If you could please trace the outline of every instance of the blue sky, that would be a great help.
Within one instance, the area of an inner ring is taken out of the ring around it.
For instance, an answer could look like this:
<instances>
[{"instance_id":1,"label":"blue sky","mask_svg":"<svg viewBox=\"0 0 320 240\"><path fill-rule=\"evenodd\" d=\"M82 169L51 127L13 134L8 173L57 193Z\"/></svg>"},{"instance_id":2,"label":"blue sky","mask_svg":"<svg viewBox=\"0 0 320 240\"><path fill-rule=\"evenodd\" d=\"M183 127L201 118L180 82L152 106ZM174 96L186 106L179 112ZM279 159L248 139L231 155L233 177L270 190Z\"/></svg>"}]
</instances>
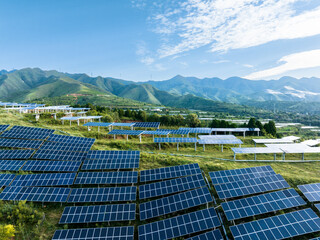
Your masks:
<instances>
[{"instance_id":1,"label":"blue sky","mask_svg":"<svg viewBox=\"0 0 320 240\"><path fill-rule=\"evenodd\" d=\"M276 79L282 76L307 77L315 76L320 78L320 0L189 0L183 1L157 0L153 1L141 0L57 0L53 1L45 0L12 0L8 1L0 0L0 69L19 69L27 67L39 67L43 69L54 69L65 72L76 73L86 73L93 76L105 76L139 81L168 79L178 74L186 76L227 78L233 76L246 77L250 79Z\"/></svg>"}]
</instances>

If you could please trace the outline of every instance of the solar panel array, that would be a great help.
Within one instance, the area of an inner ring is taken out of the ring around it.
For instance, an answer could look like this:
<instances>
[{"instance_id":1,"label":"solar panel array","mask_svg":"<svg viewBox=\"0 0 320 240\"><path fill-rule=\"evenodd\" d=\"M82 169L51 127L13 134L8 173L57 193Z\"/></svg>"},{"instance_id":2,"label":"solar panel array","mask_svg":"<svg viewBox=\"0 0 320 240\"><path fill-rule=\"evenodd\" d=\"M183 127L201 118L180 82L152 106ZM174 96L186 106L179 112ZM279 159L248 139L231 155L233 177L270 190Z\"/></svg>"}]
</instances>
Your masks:
<instances>
[{"instance_id":1,"label":"solar panel array","mask_svg":"<svg viewBox=\"0 0 320 240\"><path fill-rule=\"evenodd\" d=\"M199 135L197 136L201 139L214 139L216 140L221 139L219 140L224 139L238 139L233 135Z\"/></svg>"},{"instance_id":2,"label":"solar panel array","mask_svg":"<svg viewBox=\"0 0 320 240\"><path fill-rule=\"evenodd\" d=\"M121 127L131 127L135 125L135 123L133 122L131 123L112 123L112 126Z\"/></svg>"},{"instance_id":3,"label":"solar panel array","mask_svg":"<svg viewBox=\"0 0 320 240\"><path fill-rule=\"evenodd\" d=\"M199 134L203 133L201 134L205 133L210 134L212 132L211 128L179 128L179 130L188 130L190 134L191 133L195 133Z\"/></svg>"},{"instance_id":4,"label":"solar panel array","mask_svg":"<svg viewBox=\"0 0 320 240\"><path fill-rule=\"evenodd\" d=\"M243 144L243 142L239 139L215 139L206 138L198 140L198 143L201 144Z\"/></svg>"},{"instance_id":5,"label":"solar panel array","mask_svg":"<svg viewBox=\"0 0 320 240\"><path fill-rule=\"evenodd\" d=\"M75 161L83 161L85 158L87 154L86 152L77 152L65 151L47 150L42 150L40 149L34 154L33 158L36 159L55 160Z\"/></svg>"},{"instance_id":6,"label":"solar panel array","mask_svg":"<svg viewBox=\"0 0 320 240\"><path fill-rule=\"evenodd\" d=\"M3 132L0 136L1 137L12 138L31 139L36 139L43 140L45 139L52 134L56 130L49 129L37 128L29 127L17 126L13 126L10 130Z\"/></svg>"},{"instance_id":7,"label":"solar panel array","mask_svg":"<svg viewBox=\"0 0 320 240\"><path fill-rule=\"evenodd\" d=\"M0 171L19 171L19 170L23 165L26 161L20 160L0 160Z\"/></svg>"},{"instance_id":8,"label":"solar panel array","mask_svg":"<svg viewBox=\"0 0 320 240\"><path fill-rule=\"evenodd\" d=\"M217 230L210 231L193 237L186 239L187 240L224 240L224 238L223 238L221 233L219 229L215 229Z\"/></svg>"},{"instance_id":9,"label":"solar panel array","mask_svg":"<svg viewBox=\"0 0 320 240\"><path fill-rule=\"evenodd\" d=\"M53 240L133 240L134 236L134 227L132 226L127 226L125 227L112 227L98 228L76 229L56 230L52 239Z\"/></svg>"},{"instance_id":10,"label":"solar panel array","mask_svg":"<svg viewBox=\"0 0 320 240\"><path fill-rule=\"evenodd\" d=\"M170 134L170 131L143 131L143 133L141 134L146 135L166 135Z\"/></svg>"},{"instance_id":11,"label":"solar panel array","mask_svg":"<svg viewBox=\"0 0 320 240\"><path fill-rule=\"evenodd\" d=\"M138 122L134 124L133 127L150 128L158 128L160 126L160 122Z\"/></svg>"},{"instance_id":12,"label":"solar panel array","mask_svg":"<svg viewBox=\"0 0 320 240\"><path fill-rule=\"evenodd\" d=\"M201 170L197 162L193 164L181 165L177 166L167 167L154 169L144 170L140 171L140 182L145 182L161 180L180 177L186 176L190 175L201 174Z\"/></svg>"},{"instance_id":13,"label":"solar panel array","mask_svg":"<svg viewBox=\"0 0 320 240\"><path fill-rule=\"evenodd\" d=\"M0 150L0 159L26 159L30 158L34 151L35 150Z\"/></svg>"},{"instance_id":14,"label":"solar panel array","mask_svg":"<svg viewBox=\"0 0 320 240\"><path fill-rule=\"evenodd\" d=\"M18 139L0 138L0 147L6 147L19 148L23 148L38 149L42 143L42 141L32 140Z\"/></svg>"},{"instance_id":15,"label":"solar panel array","mask_svg":"<svg viewBox=\"0 0 320 240\"><path fill-rule=\"evenodd\" d=\"M154 141L156 143L197 143L197 138L155 138Z\"/></svg>"},{"instance_id":16,"label":"solar panel array","mask_svg":"<svg viewBox=\"0 0 320 240\"><path fill-rule=\"evenodd\" d=\"M68 202L74 203L85 202L107 202L130 201L135 201L136 199L136 195L137 187L111 187L107 188L80 188L72 189Z\"/></svg>"},{"instance_id":17,"label":"solar panel array","mask_svg":"<svg viewBox=\"0 0 320 240\"><path fill-rule=\"evenodd\" d=\"M137 136L142 134L143 132L144 131L136 130L127 130L113 129L113 130L108 133L108 134L113 135L132 135Z\"/></svg>"},{"instance_id":18,"label":"solar panel array","mask_svg":"<svg viewBox=\"0 0 320 240\"><path fill-rule=\"evenodd\" d=\"M221 225L218 217L216 212L214 208L210 208L198 211L159 221L138 226L139 240L162 239L170 239L210 229L217 227Z\"/></svg>"},{"instance_id":19,"label":"solar panel array","mask_svg":"<svg viewBox=\"0 0 320 240\"><path fill-rule=\"evenodd\" d=\"M271 166L259 166L257 167L245 168L239 169L223 170L221 171L209 172L209 175L211 179L213 184L217 184L233 182L240 181L253 178L257 178L276 174L272 168Z\"/></svg>"},{"instance_id":20,"label":"solar panel array","mask_svg":"<svg viewBox=\"0 0 320 240\"><path fill-rule=\"evenodd\" d=\"M206 186L206 184L201 174L196 174L198 175L195 175L179 178L158 182L142 185L139 186L139 199L143 199L155 197L174 193L188 190L201 187Z\"/></svg>"},{"instance_id":21,"label":"solar panel array","mask_svg":"<svg viewBox=\"0 0 320 240\"><path fill-rule=\"evenodd\" d=\"M121 172L79 172L77 177L75 181L75 184L128 184L137 183L138 177L138 172L136 171L125 171Z\"/></svg>"},{"instance_id":22,"label":"solar panel array","mask_svg":"<svg viewBox=\"0 0 320 240\"><path fill-rule=\"evenodd\" d=\"M112 205L108 205L88 206L80 206L68 207L64 208L64 210L60 219L59 224L64 224L87 223L109 222L118 221L126 221L135 220L136 204L116 204Z\"/></svg>"},{"instance_id":23,"label":"solar panel array","mask_svg":"<svg viewBox=\"0 0 320 240\"><path fill-rule=\"evenodd\" d=\"M189 130L177 129L156 129L156 131L166 131L164 132L169 131L170 133L170 134L185 135L189 134Z\"/></svg>"},{"instance_id":24,"label":"solar panel array","mask_svg":"<svg viewBox=\"0 0 320 240\"><path fill-rule=\"evenodd\" d=\"M42 172L76 172L80 169L81 161L55 161L45 160L41 161L35 160L30 160L26 162L26 163L22 168L23 171Z\"/></svg>"},{"instance_id":25,"label":"solar panel array","mask_svg":"<svg viewBox=\"0 0 320 240\"><path fill-rule=\"evenodd\" d=\"M212 197L207 187L204 187L181 193L167 197L147 202L139 204L140 214L140 220L144 220L160 216L179 211L197 206L208 203L213 201Z\"/></svg>"},{"instance_id":26,"label":"solar panel array","mask_svg":"<svg viewBox=\"0 0 320 240\"><path fill-rule=\"evenodd\" d=\"M280 210L285 209L296 207L307 204L299 195L294 189L286 189L286 190L274 192L269 193L247 198L231 201L225 202L221 205L228 220L230 221L247 217L273 212Z\"/></svg>"},{"instance_id":27,"label":"solar panel array","mask_svg":"<svg viewBox=\"0 0 320 240\"><path fill-rule=\"evenodd\" d=\"M89 151L93 144L85 143L73 143L55 142L46 142L41 146L40 150L47 150L66 151L77 151L84 152Z\"/></svg>"},{"instance_id":28,"label":"solar panel array","mask_svg":"<svg viewBox=\"0 0 320 240\"><path fill-rule=\"evenodd\" d=\"M8 186L12 181L15 177L17 175L13 174L0 174L0 188L5 187L3 186Z\"/></svg>"},{"instance_id":29,"label":"solar panel array","mask_svg":"<svg viewBox=\"0 0 320 240\"><path fill-rule=\"evenodd\" d=\"M10 125L0 125L0 132L2 132L6 130Z\"/></svg>"},{"instance_id":30,"label":"solar panel array","mask_svg":"<svg viewBox=\"0 0 320 240\"><path fill-rule=\"evenodd\" d=\"M107 170L118 169L130 169L139 168L139 159L108 159L106 160L85 160L82 165L81 170L104 170L109 169Z\"/></svg>"},{"instance_id":31,"label":"solar panel array","mask_svg":"<svg viewBox=\"0 0 320 240\"><path fill-rule=\"evenodd\" d=\"M320 183L313 183L315 184L298 185L299 190L301 191L308 200L310 202L316 202L320 201Z\"/></svg>"},{"instance_id":32,"label":"solar panel array","mask_svg":"<svg viewBox=\"0 0 320 240\"><path fill-rule=\"evenodd\" d=\"M108 127L112 125L112 123L98 122L87 122L89 123L86 123L82 126L94 127L98 127L96 126L101 127Z\"/></svg>"},{"instance_id":33,"label":"solar panel array","mask_svg":"<svg viewBox=\"0 0 320 240\"><path fill-rule=\"evenodd\" d=\"M53 135L50 136L47 141L54 142L68 143L79 144L90 144L92 145L95 141L95 139L93 138L89 138L79 137L69 136L53 134Z\"/></svg>"},{"instance_id":34,"label":"solar panel array","mask_svg":"<svg viewBox=\"0 0 320 240\"><path fill-rule=\"evenodd\" d=\"M308 209L301 210L267 218L251 222L245 223L230 227L231 232L235 240L264 239L273 240L280 239L284 239L297 236L303 235L309 233L320 231L320 219L312 209L308 208Z\"/></svg>"},{"instance_id":35,"label":"solar panel array","mask_svg":"<svg viewBox=\"0 0 320 240\"><path fill-rule=\"evenodd\" d=\"M74 181L76 174L77 173L46 173L44 174L35 174L17 175L13 182L12 182L10 186L57 186L72 185Z\"/></svg>"},{"instance_id":36,"label":"solar panel array","mask_svg":"<svg viewBox=\"0 0 320 240\"><path fill-rule=\"evenodd\" d=\"M283 178L280 174L276 174L278 175L273 175L257 178L234 182L215 185L214 186L218 195L220 199L226 199L253 194L265 192L285 188L289 188L289 185Z\"/></svg>"},{"instance_id":37,"label":"solar panel array","mask_svg":"<svg viewBox=\"0 0 320 240\"><path fill-rule=\"evenodd\" d=\"M236 154L263 154L272 153L270 154L279 153L283 153L283 152L280 148L276 147L251 147L247 148L232 148L232 151Z\"/></svg>"},{"instance_id":38,"label":"solar panel array","mask_svg":"<svg viewBox=\"0 0 320 240\"><path fill-rule=\"evenodd\" d=\"M92 150L90 151L89 151L86 157L86 159L92 159L96 160L103 159L140 159L140 151L113 151L105 150L107 151L101 150Z\"/></svg>"}]
</instances>

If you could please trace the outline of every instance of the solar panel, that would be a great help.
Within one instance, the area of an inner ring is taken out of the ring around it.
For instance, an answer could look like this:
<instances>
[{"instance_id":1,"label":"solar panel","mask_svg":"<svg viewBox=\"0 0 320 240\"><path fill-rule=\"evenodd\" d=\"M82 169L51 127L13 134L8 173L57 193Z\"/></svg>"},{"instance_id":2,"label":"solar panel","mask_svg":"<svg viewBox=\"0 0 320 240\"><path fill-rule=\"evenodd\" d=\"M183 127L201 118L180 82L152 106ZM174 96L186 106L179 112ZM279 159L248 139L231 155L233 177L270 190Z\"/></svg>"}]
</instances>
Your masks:
<instances>
[{"instance_id":1,"label":"solar panel","mask_svg":"<svg viewBox=\"0 0 320 240\"><path fill-rule=\"evenodd\" d=\"M107 159L105 160L85 160L81 168L81 170L104 170L109 169L107 170L118 169L130 169L139 168L139 159Z\"/></svg>"},{"instance_id":2,"label":"solar panel","mask_svg":"<svg viewBox=\"0 0 320 240\"><path fill-rule=\"evenodd\" d=\"M138 122L132 127L136 127L134 128L138 127L141 128L139 127L144 128L158 128L160 126L160 122Z\"/></svg>"},{"instance_id":3,"label":"solar panel","mask_svg":"<svg viewBox=\"0 0 320 240\"><path fill-rule=\"evenodd\" d=\"M196 174L198 175L193 175L191 176L173 179L160 182L153 183L142 185L139 186L139 199L143 199L155 197L184 191L192 189L201 187L206 186L206 184L201 174Z\"/></svg>"},{"instance_id":4,"label":"solar panel","mask_svg":"<svg viewBox=\"0 0 320 240\"><path fill-rule=\"evenodd\" d=\"M199 134L203 133L201 134L205 133L210 134L212 132L211 128L179 128L179 130L188 130L190 134L191 133L195 133Z\"/></svg>"},{"instance_id":5,"label":"solar panel","mask_svg":"<svg viewBox=\"0 0 320 240\"><path fill-rule=\"evenodd\" d=\"M154 141L156 143L197 143L197 138L155 138Z\"/></svg>"},{"instance_id":6,"label":"solar panel","mask_svg":"<svg viewBox=\"0 0 320 240\"><path fill-rule=\"evenodd\" d=\"M243 142L239 139L214 139L204 138L206 139L202 139L198 140L198 143L201 144L243 144Z\"/></svg>"},{"instance_id":7,"label":"solar panel","mask_svg":"<svg viewBox=\"0 0 320 240\"><path fill-rule=\"evenodd\" d=\"M90 151L89 151L86 157L86 159L92 159L96 160L103 159L103 160L110 159L140 159L140 151L112 151L96 150L92 150Z\"/></svg>"},{"instance_id":8,"label":"solar panel","mask_svg":"<svg viewBox=\"0 0 320 240\"><path fill-rule=\"evenodd\" d=\"M143 133L141 134L146 135L166 135L170 134L170 131L143 131Z\"/></svg>"},{"instance_id":9,"label":"solar panel","mask_svg":"<svg viewBox=\"0 0 320 240\"><path fill-rule=\"evenodd\" d=\"M17 175L13 174L0 174L0 188L5 187L3 186L8 186L12 181L15 177Z\"/></svg>"},{"instance_id":10,"label":"solar panel","mask_svg":"<svg viewBox=\"0 0 320 240\"><path fill-rule=\"evenodd\" d=\"M263 219L251 222L245 223L230 227L231 232L235 240L264 239L273 240L280 239L284 239L297 236L303 235L309 233L320 231L320 219L311 208L301 210L284 214Z\"/></svg>"},{"instance_id":11,"label":"solar panel","mask_svg":"<svg viewBox=\"0 0 320 240\"><path fill-rule=\"evenodd\" d=\"M293 141L288 139L252 139L255 143L260 144L271 144L286 143L293 143Z\"/></svg>"},{"instance_id":12,"label":"solar panel","mask_svg":"<svg viewBox=\"0 0 320 240\"><path fill-rule=\"evenodd\" d=\"M132 123L112 123L112 126L119 127L131 127L135 125L135 122L130 122Z\"/></svg>"},{"instance_id":13,"label":"solar panel","mask_svg":"<svg viewBox=\"0 0 320 240\"><path fill-rule=\"evenodd\" d=\"M77 152L65 151L47 150L38 150L33 157L35 159L55 160L77 161L83 161L85 158L87 154L86 152Z\"/></svg>"},{"instance_id":14,"label":"solar panel","mask_svg":"<svg viewBox=\"0 0 320 240\"><path fill-rule=\"evenodd\" d=\"M298 185L298 187L299 189L308 200L310 202L315 202L320 201L320 183L313 183L315 184Z\"/></svg>"},{"instance_id":15,"label":"solar panel","mask_svg":"<svg viewBox=\"0 0 320 240\"><path fill-rule=\"evenodd\" d=\"M221 205L223 209L228 220L229 221L262 214L295 207L307 204L299 195L294 189L286 189L286 190L274 192L269 193L247 198L231 201L225 202Z\"/></svg>"},{"instance_id":16,"label":"solar panel","mask_svg":"<svg viewBox=\"0 0 320 240\"><path fill-rule=\"evenodd\" d=\"M108 133L108 134L113 135L132 135L137 136L143 133L143 131L137 130L125 130L113 129L113 130Z\"/></svg>"},{"instance_id":17,"label":"solar panel","mask_svg":"<svg viewBox=\"0 0 320 240\"><path fill-rule=\"evenodd\" d=\"M131 201L135 201L136 199L136 195L137 187L110 187L108 188L82 188L72 189L70 196L68 200L69 203L88 202L108 202Z\"/></svg>"},{"instance_id":18,"label":"solar panel","mask_svg":"<svg viewBox=\"0 0 320 240\"><path fill-rule=\"evenodd\" d=\"M53 142L46 142L41 146L40 150L47 150L66 151L75 151L84 152L89 151L93 144L83 143L71 143Z\"/></svg>"},{"instance_id":19,"label":"solar panel","mask_svg":"<svg viewBox=\"0 0 320 240\"><path fill-rule=\"evenodd\" d=\"M224 170L221 171L209 172L209 175L211 179L213 184L217 184L233 182L240 181L248 179L257 178L276 174L272 168L271 166L257 166L259 167L254 167L238 169Z\"/></svg>"},{"instance_id":20,"label":"solar panel","mask_svg":"<svg viewBox=\"0 0 320 240\"><path fill-rule=\"evenodd\" d=\"M224 240L224 239L219 229L217 229L215 230L198 235L187 239L185 240Z\"/></svg>"},{"instance_id":21,"label":"solar panel","mask_svg":"<svg viewBox=\"0 0 320 240\"><path fill-rule=\"evenodd\" d=\"M199 135L197 136L201 139L214 139L218 140L219 138L219 140L224 139L236 139L238 138L233 135Z\"/></svg>"},{"instance_id":22,"label":"solar panel","mask_svg":"<svg viewBox=\"0 0 320 240\"><path fill-rule=\"evenodd\" d=\"M72 144L80 143L93 144L95 141L95 139L93 138L77 137L71 136L60 135L54 134L50 136L47 141L53 142L74 143Z\"/></svg>"},{"instance_id":23,"label":"solar panel","mask_svg":"<svg viewBox=\"0 0 320 240\"><path fill-rule=\"evenodd\" d=\"M2 138L10 138L27 139L43 140L45 139L53 133L47 132L30 132L16 131L12 131L10 128L10 130L3 132L0 136Z\"/></svg>"},{"instance_id":24,"label":"solar panel","mask_svg":"<svg viewBox=\"0 0 320 240\"><path fill-rule=\"evenodd\" d=\"M15 125L17 126L13 126L10 130L10 131L21 132L31 132L48 133L52 133L56 130L51 129L39 128L33 127L19 126Z\"/></svg>"},{"instance_id":25,"label":"solar panel","mask_svg":"<svg viewBox=\"0 0 320 240\"><path fill-rule=\"evenodd\" d=\"M25 162L26 161L16 160L0 160L0 171L19 171L19 170L23 165Z\"/></svg>"},{"instance_id":26,"label":"solar panel","mask_svg":"<svg viewBox=\"0 0 320 240\"><path fill-rule=\"evenodd\" d=\"M0 132L2 132L6 130L10 125L0 125Z\"/></svg>"},{"instance_id":27,"label":"solar panel","mask_svg":"<svg viewBox=\"0 0 320 240\"><path fill-rule=\"evenodd\" d=\"M166 219L159 221L138 226L139 240L162 239L170 239L210 229L217 227L221 225L218 217L216 212L214 208L210 208L198 211L171 218Z\"/></svg>"},{"instance_id":28,"label":"solar panel","mask_svg":"<svg viewBox=\"0 0 320 240\"><path fill-rule=\"evenodd\" d=\"M276 147L254 147L250 148L231 148L232 151L236 154L262 154L273 153L271 154L278 153L283 153L283 152L280 148Z\"/></svg>"},{"instance_id":29,"label":"solar panel","mask_svg":"<svg viewBox=\"0 0 320 240\"><path fill-rule=\"evenodd\" d=\"M208 203L213 201L212 197L207 187L203 187L197 189L177 194L147 202L139 204L140 214L140 220L144 220L160 216L179 211L197 206Z\"/></svg>"},{"instance_id":30,"label":"solar panel","mask_svg":"<svg viewBox=\"0 0 320 240\"><path fill-rule=\"evenodd\" d=\"M144 170L140 171L140 182L145 182L161 180L180 177L186 176L190 175L201 174L201 170L197 162L193 164L189 164L177 166L167 167L154 169Z\"/></svg>"},{"instance_id":31,"label":"solar panel","mask_svg":"<svg viewBox=\"0 0 320 240\"><path fill-rule=\"evenodd\" d=\"M319 212L320 210L320 204L315 204L315 206L318 210Z\"/></svg>"},{"instance_id":32,"label":"solar panel","mask_svg":"<svg viewBox=\"0 0 320 240\"><path fill-rule=\"evenodd\" d=\"M111 205L87 206L80 206L68 207L64 208L64 210L60 219L59 224L64 224L87 223L109 222L118 221L126 221L135 220L136 204L115 204Z\"/></svg>"},{"instance_id":33,"label":"solar panel","mask_svg":"<svg viewBox=\"0 0 320 240\"><path fill-rule=\"evenodd\" d=\"M177 129L156 129L156 131L166 131L164 132L169 131L170 133L170 134L185 135L189 134L189 130Z\"/></svg>"},{"instance_id":34,"label":"solar panel","mask_svg":"<svg viewBox=\"0 0 320 240\"><path fill-rule=\"evenodd\" d=\"M3 147L23 148L38 149L42 143L42 141L32 140L16 139L0 138L0 146Z\"/></svg>"},{"instance_id":35,"label":"solar panel","mask_svg":"<svg viewBox=\"0 0 320 240\"><path fill-rule=\"evenodd\" d=\"M26 159L30 158L34 151L35 150L0 150L0 159Z\"/></svg>"},{"instance_id":36,"label":"solar panel","mask_svg":"<svg viewBox=\"0 0 320 240\"><path fill-rule=\"evenodd\" d=\"M133 226L129 226L127 227L112 227L98 228L76 229L56 230L52 239L53 240L133 240L134 236L134 228Z\"/></svg>"},{"instance_id":37,"label":"solar panel","mask_svg":"<svg viewBox=\"0 0 320 240\"><path fill-rule=\"evenodd\" d=\"M82 126L93 127L108 127L112 125L112 123L98 122L90 122L86 123Z\"/></svg>"},{"instance_id":38,"label":"solar panel","mask_svg":"<svg viewBox=\"0 0 320 240\"><path fill-rule=\"evenodd\" d=\"M276 174L278 175L273 175L257 178L240 181L215 185L214 186L218 195L220 199L225 199L242 196L259 193L290 187L289 185L283 178L280 174Z\"/></svg>"},{"instance_id":39,"label":"solar panel","mask_svg":"<svg viewBox=\"0 0 320 240\"><path fill-rule=\"evenodd\" d=\"M44 160L40 161L36 160L30 160L26 162L26 163L22 168L23 171L42 172L77 172L82 162L80 161L56 161Z\"/></svg>"},{"instance_id":40,"label":"solar panel","mask_svg":"<svg viewBox=\"0 0 320 240\"><path fill-rule=\"evenodd\" d=\"M17 175L17 176L14 180L10 186L55 186L72 185L74 181L76 174L77 173L46 173L44 174L35 174Z\"/></svg>"},{"instance_id":41,"label":"solar panel","mask_svg":"<svg viewBox=\"0 0 320 240\"><path fill-rule=\"evenodd\" d=\"M77 177L75 181L75 184L126 184L137 183L138 177L138 172L136 171L127 171L123 172L79 172Z\"/></svg>"}]
</instances>

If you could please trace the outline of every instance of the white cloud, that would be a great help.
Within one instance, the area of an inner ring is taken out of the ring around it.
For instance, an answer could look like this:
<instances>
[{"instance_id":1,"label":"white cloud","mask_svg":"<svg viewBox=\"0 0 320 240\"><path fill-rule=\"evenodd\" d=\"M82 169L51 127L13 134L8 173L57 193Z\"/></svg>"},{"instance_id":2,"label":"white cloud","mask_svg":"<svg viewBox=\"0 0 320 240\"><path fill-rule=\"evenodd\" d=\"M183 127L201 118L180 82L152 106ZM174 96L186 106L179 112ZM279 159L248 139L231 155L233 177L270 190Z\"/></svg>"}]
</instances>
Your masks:
<instances>
[{"instance_id":1,"label":"white cloud","mask_svg":"<svg viewBox=\"0 0 320 240\"><path fill-rule=\"evenodd\" d=\"M154 58L149 57L145 57L140 60L140 61L145 64L148 65L152 65L150 64L154 63Z\"/></svg>"},{"instance_id":2,"label":"white cloud","mask_svg":"<svg viewBox=\"0 0 320 240\"><path fill-rule=\"evenodd\" d=\"M280 64L279 66L271 68L265 70L252 73L246 76L245 77L245 78L252 79L262 79L267 77L280 75L287 72L294 70L310 68L316 67L320 67L320 49L316 49L318 50L314 50L296 53L288 55L283 57L278 61Z\"/></svg>"},{"instance_id":3,"label":"white cloud","mask_svg":"<svg viewBox=\"0 0 320 240\"><path fill-rule=\"evenodd\" d=\"M243 64L243 66L249 68L253 68L254 66L250 64Z\"/></svg>"},{"instance_id":4,"label":"white cloud","mask_svg":"<svg viewBox=\"0 0 320 240\"><path fill-rule=\"evenodd\" d=\"M290 39L301 38L320 34L320 7L306 10L296 8L300 2L310 2L306 0L201 0L190 0L181 2L178 8L169 8L161 13L156 15L153 19L156 24L155 31L161 34L172 38L171 44L165 42L159 50L160 57L164 57L173 55L208 45L210 45L211 51L226 51L230 49L237 49L250 47L281 39Z\"/></svg>"}]
</instances>

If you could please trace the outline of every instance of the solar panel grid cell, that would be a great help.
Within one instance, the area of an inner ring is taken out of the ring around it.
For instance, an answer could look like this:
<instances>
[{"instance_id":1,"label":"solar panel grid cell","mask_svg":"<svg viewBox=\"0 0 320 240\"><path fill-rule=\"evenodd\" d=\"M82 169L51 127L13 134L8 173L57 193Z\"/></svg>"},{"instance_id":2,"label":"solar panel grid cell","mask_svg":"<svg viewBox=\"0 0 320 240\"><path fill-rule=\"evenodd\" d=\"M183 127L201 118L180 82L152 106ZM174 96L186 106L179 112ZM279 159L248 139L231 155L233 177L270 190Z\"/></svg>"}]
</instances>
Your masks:
<instances>
[{"instance_id":1,"label":"solar panel grid cell","mask_svg":"<svg viewBox=\"0 0 320 240\"><path fill-rule=\"evenodd\" d=\"M173 178L186 176L190 175L201 174L201 170L198 164L194 163L195 164L191 164L176 166L162 168L145 170L140 171L140 182L145 182L154 181Z\"/></svg>"},{"instance_id":2,"label":"solar panel grid cell","mask_svg":"<svg viewBox=\"0 0 320 240\"><path fill-rule=\"evenodd\" d=\"M22 164L26 163L26 161L18 160L0 160L0 171L19 171L19 169L24 165Z\"/></svg>"},{"instance_id":3,"label":"solar panel grid cell","mask_svg":"<svg viewBox=\"0 0 320 240\"><path fill-rule=\"evenodd\" d=\"M77 177L75 181L75 184L126 184L137 183L138 177L138 172L136 171L128 171L124 172L79 172Z\"/></svg>"},{"instance_id":4,"label":"solar panel grid cell","mask_svg":"<svg viewBox=\"0 0 320 240\"><path fill-rule=\"evenodd\" d=\"M34 151L35 150L0 150L0 159L26 159L30 158Z\"/></svg>"},{"instance_id":5,"label":"solar panel grid cell","mask_svg":"<svg viewBox=\"0 0 320 240\"><path fill-rule=\"evenodd\" d=\"M12 182L10 186L57 186L72 185L74 181L76 174L77 173L46 173L44 174L35 174L17 175L13 182Z\"/></svg>"},{"instance_id":6,"label":"solar panel grid cell","mask_svg":"<svg viewBox=\"0 0 320 240\"><path fill-rule=\"evenodd\" d=\"M22 170L26 171L39 172L77 172L79 169L82 162L80 161L50 161L44 160L40 161L36 160L30 160L26 162L26 163L22 168Z\"/></svg>"},{"instance_id":7,"label":"solar panel grid cell","mask_svg":"<svg viewBox=\"0 0 320 240\"><path fill-rule=\"evenodd\" d=\"M8 186L12 181L15 177L17 175L13 174L0 174L0 188L5 187L3 186Z\"/></svg>"},{"instance_id":8,"label":"solar panel grid cell","mask_svg":"<svg viewBox=\"0 0 320 240\"><path fill-rule=\"evenodd\" d=\"M87 154L86 152L77 152L65 151L47 150L38 150L33 157L35 159L55 160L76 161L83 161L85 158Z\"/></svg>"},{"instance_id":9,"label":"solar panel grid cell","mask_svg":"<svg viewBox=\"0 0 320 240\"><path fill-rule=\"evenodd\" d=\"M188 190L201 187L206 186L206 184L201 174L196 174L198 175L193 175L191 176L178 178L164 181L142 185L139 186L139 198L142 199L150 198L165 195L174 193Z\"/></svg>"},{"instance_id":10,"label":"solar panel grid cell","mask_svg":"<svg viewBox=\"0 0 320 240\"><path fill-rule=\"evenodd\" d=\"M303 235L309 233L320 231L320 219L313 210L309 208L307 209L301 210L284 214L263 219L230 227L231 232L235 240L264 239L273 240L280 239L284 239L297 236Z\"/></svg>"},{"instance_id":11,"label":"solar panel grid cell","mask_svg":"<svg viewBox=\"0 0 320 240\"><path fill-rule=\"evenodd\" d=\"M299 195L294 189L286 189L286 190L274 192L269 193L247 198L231 201L225 202L221 205L228 220L229 221L257 215L276 211L295 207L307 204Z\"/></svg>"},{"instance_id":12,"label":"solar panel grid cell","mask_svg":"<svg viewBox=\"0 0 320 240\"><path fill-rule=\"evenodd\" d=\"M196 143L198 142L197 138L155 138L154 141L156 143Z\"/></svg>"},{"instance_id":13,"label":"solar panel grid cell","mask_svg":"<svg viewBox=\"0 0 320 240\"><path fill-rule=\"evenodd\" d=\"M219 229L217 229L215 230L198 235L187 239L185 240L222 240L224 239Z\"/></svg>"},{"instance_id":14,"label":"solar panel grid cell","mask_svg":"<svg viewBox=\"0 0 320 240\"><path fill-rule=\"evenodd\" d=\"M308 200L310 202L315 202L320 201L320 183L313 183L315 184L298 185L298 187L303 194Z\"/></svg>"},{"instance_id":15,"label":"solar panel grid cell","mask_svg":"<svg viewBox=\"0 0 320 240\"><path fill-rule=\"evenodd\" d=\"M41 146L40 150L47 150L66 151L77 151L84 152L89 151L93 144L89 143L70 143L52 142L46 142Z\"/></svg>"},{"instance_id":16,"label":"solar panel grid cell","mask_svg":"<svg viewBox=\"0 0 320 240\"><path fill-rule=\"evenodd\" d=\"M204 204L208 203L213 201L212 197L207 187L201 188L185 192L167 197L147 202L140 204L139 208L140 210L140 220L144 220L160 216L179 211Z\"/></svg>"}]
</instances>

